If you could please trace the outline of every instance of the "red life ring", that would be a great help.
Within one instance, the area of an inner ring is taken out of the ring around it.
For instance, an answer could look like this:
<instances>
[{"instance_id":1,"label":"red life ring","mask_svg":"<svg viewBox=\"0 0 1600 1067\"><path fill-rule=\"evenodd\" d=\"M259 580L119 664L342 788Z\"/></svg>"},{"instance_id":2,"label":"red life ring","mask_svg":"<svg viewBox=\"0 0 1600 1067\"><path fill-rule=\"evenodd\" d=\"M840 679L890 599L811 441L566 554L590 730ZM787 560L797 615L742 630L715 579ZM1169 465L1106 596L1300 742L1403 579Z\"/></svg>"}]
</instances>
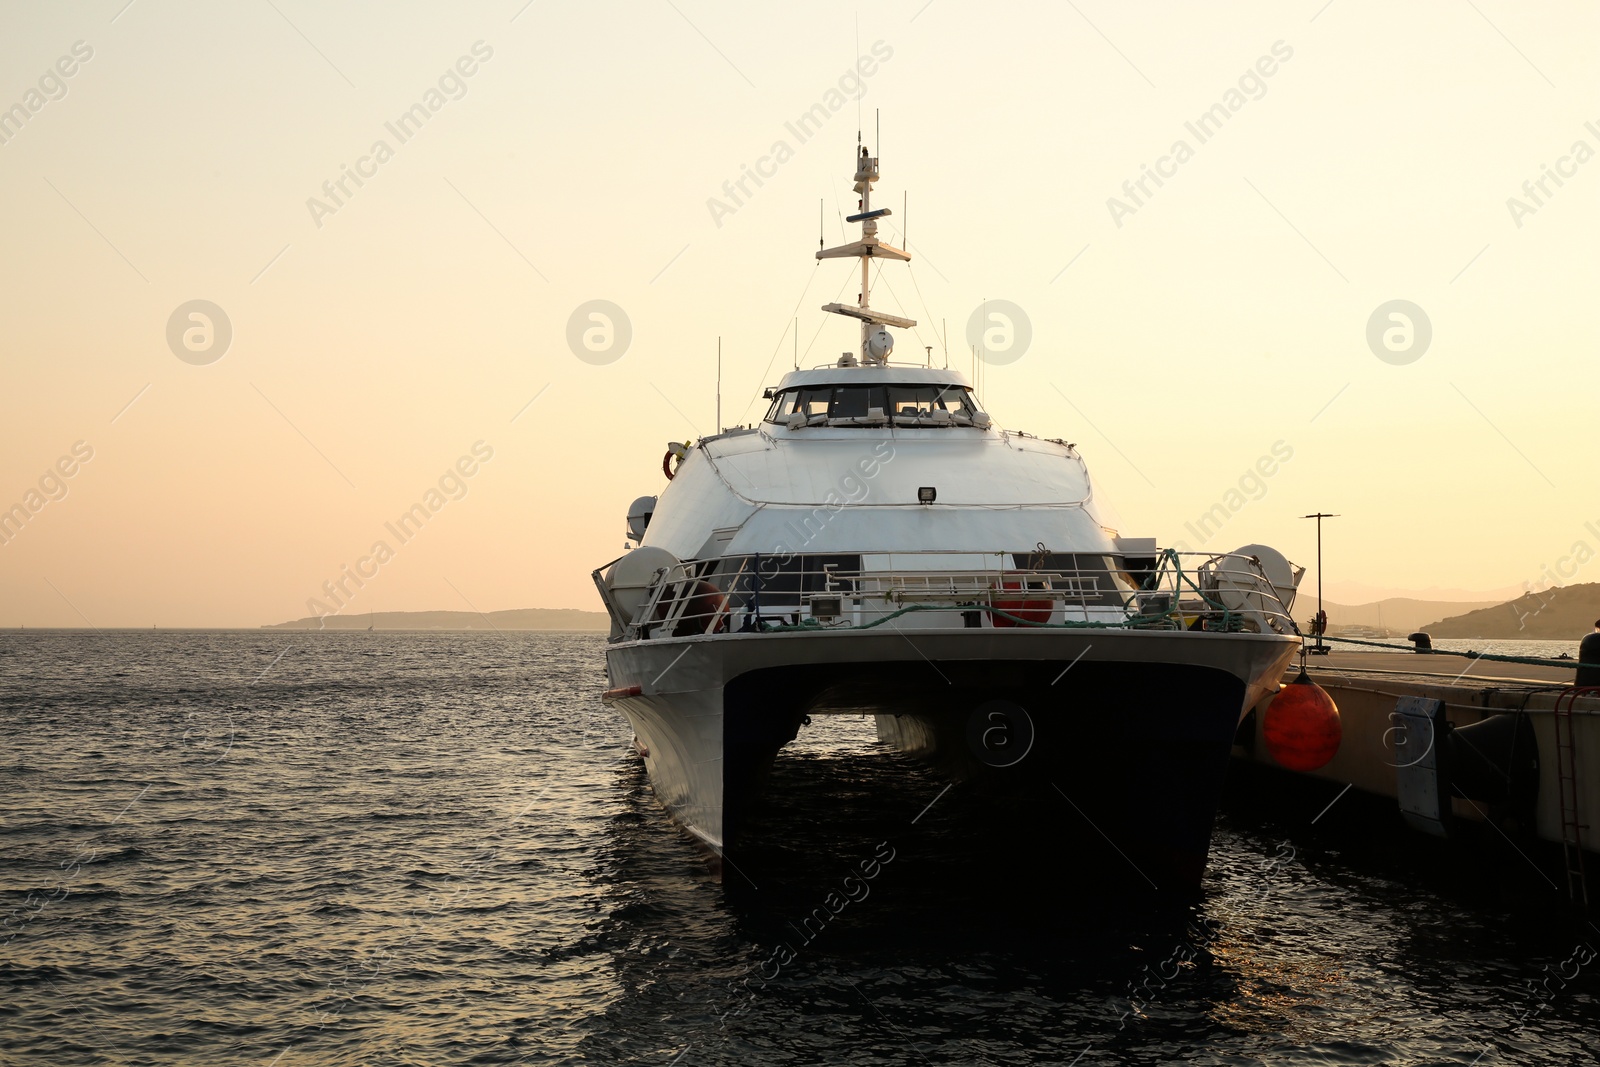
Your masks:
<instances>
[{"instance_id":1,"label":"red life ring","mask_svg":"<svg viewBox=\"0 0 1600 1067\"><path fill-rule=\"evenodd\" d=\"M675 443L670 444L666 453L663 458L662 467L663 472L669 481L675 478L676 472L681 466L688 453L688 446L687 442L681 446ZM677 463L673 464L676 458Z\"/></svg>"},{"instance_id":2,"label":"red life ring","mask_svg":"<svg viewBox=\"0 0 1600 1067\"><path fill-rule=\"evenodd\" d=\"M999 611L1015 617L1011 619L997 613L991 616L993 626L999 628L1021 627L1028 623L1047 624L1053 612L1054 602L1048 599L995 599L993 606ZM1001 587L1006 590L1024 591L1048 587L1046 579L1032 579L1019 576L1002 578Z\"/></svg>"},{"instance_id":3,"label":"red life ring","mask_svg":"<svg viewBox=\"0 0 1600 1067\"><path fill-rule=\"evenodd\" d=\"M672 633L674 637L694 636L706 633L719 633L726 632L729 616L726 610L728 598L711 582L703 579L696 582L689 596L689 600ZM665 621L668 606L663 604L657 607L656 621Z\"/></svg>"}]
</instances>

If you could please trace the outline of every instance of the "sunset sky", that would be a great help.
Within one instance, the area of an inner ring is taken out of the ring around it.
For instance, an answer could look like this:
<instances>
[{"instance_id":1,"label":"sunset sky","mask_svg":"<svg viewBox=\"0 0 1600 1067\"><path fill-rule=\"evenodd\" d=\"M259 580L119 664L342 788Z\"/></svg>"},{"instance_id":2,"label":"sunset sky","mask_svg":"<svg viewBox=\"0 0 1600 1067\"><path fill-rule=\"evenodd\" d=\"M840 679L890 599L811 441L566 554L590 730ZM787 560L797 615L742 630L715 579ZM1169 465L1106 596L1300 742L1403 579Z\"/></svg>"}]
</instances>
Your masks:
<instances>
[{"instance_id":1,"label":"sunset sky","mask_svg":"<svg viewBox=\"0 0 1600 1067\"><path fill-rule=\"evenodd\" d=\"M1002 426L1075 441L1127 534L1221 550L1260 541L1313 563L1315 510L1340 514L1325 527L1328 595L1348 602L1404 592L1446 596L1600 578L1600 483L1594 449L1600 213L1600 11L1593 3L1419 2L964 4L949 0L791 6L656 0L591 4L101 1L0 7L0 282L7 297L0 391L0 509L26 518L0 531L0 626L251 626L294 618L381 539L394 550L348 611L600 607L588 573L621 552L628 502L661 489L664 445L715 431L716 346L722 338L724 425L758 419L761 392L793 364L793 317L805 366L854 348L855 328L818 307L853 295L855 261L815 263L819 200L829 245L841 243L860 113L869 145L881 109L879 204L895 210L882 235L917 258L885 268L873 301L921 320L896 355L936 358L968 371L967 322L986 299L1015 303L1032 324L1028 350L983 372L982 403ZM567 338L575 310L599 299L621 308L632 337L619 359L580 359ZM1281 441L1294 453L1203 546L1186 531ZM1368 320L1393 300L1421 308L1432 335L1424 352L1370 345ZM384 526L430 498L428 522L403 544ZM194 300L220 308L232 337L216 356L221 324L187 317Z\"/></svg>"}]
</instances>

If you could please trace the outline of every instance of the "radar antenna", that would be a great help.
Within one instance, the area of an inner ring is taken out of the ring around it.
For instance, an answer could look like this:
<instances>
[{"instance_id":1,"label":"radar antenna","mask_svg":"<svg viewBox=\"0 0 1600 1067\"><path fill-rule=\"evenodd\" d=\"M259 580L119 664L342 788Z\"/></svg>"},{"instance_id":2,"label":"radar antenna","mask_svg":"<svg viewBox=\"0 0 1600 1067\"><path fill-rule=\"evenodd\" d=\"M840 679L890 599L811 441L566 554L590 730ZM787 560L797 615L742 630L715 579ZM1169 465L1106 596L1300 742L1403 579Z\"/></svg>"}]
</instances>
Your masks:
<instances>
[{"instance_id":1,"label":"radar antenna","mask_svg":"<svg viewBox=\"0 0 1600 1067\"><path fill-rule=\"evenodd\" d=\"M893 347L893 337L883 326L906 328L916 326L916 320L872 309L870 303L870 268L874 258L908 262L912 259L909 253L878 240L878 219L893 215L890 208L873 209L871 205L872 185L879 180L879 161L863 144L856 159L855 190L860 196L857 213L844 219L848 223L860 222L862 226L861 240L848 244L819 250L815 255L818 260L855 257L861 260L861 283L859 305L832 303L823 306L822 310L860 320L860 360L865 365L884 365Z\"/></svg>"}]
</instances>

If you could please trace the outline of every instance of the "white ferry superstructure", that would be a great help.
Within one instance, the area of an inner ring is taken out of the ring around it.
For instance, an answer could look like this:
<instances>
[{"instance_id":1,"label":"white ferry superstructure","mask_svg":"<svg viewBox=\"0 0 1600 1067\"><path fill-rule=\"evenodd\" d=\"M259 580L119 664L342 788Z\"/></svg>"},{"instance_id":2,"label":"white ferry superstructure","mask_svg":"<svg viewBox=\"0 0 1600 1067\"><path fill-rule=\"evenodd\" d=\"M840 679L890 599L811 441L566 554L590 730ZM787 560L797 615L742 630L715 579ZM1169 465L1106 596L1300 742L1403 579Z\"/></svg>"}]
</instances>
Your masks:
<instances>
[{"instance_id":1,"label":"white ferry superstructure","mask_svg":"<svg viewBox=\"0 0 1600 1067\"><path fill-rule=\"evenodd\" d=\"M1193 887L1203 872L1215 810L1236 727L1247 710L1273 691L1301 643L1289 611L1301 572L1271 549L1251 544L1232 553L1183 554L1116 530L1097 501L1085 462L1072 444L1001 429L982 408L968 379L953 369L891 363L892 333L916 323L870 306L873 261L910 261L909 253L881 242L871 198L879 164L864 147L855 161L861 240L815 253L819 259L855 257L862 263L859 302L822 309L860 321L859 348L827 366L790 372L765 393L771 404L759 424L669 447L666 488L629 508L630 551L593 575L612 620L605 699L628 718L658 799L683 827L718 857L737 854L775 754L815 714L872 714L880 737L958 781L982 778L1053 784L1148 877L1166 886Z\"/></svg>"}]
</instances>

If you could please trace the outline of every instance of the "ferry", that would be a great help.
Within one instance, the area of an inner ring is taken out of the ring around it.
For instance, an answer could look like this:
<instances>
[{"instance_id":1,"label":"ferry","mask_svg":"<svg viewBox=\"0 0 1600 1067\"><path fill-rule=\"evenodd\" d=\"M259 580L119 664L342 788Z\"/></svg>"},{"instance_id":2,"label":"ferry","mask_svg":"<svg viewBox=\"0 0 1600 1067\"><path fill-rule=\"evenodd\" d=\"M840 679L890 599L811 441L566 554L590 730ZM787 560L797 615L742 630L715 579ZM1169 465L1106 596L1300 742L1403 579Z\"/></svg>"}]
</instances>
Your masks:
<instances>
[{"instance_id":1,"label":"ferry","mask_svg":"<svg viewBox=\"0 0 1600 1067\"><path fill-rule=\"evenodd\" d=\"M1247 710L1273 694L1302 642L1290 611L1302 571L1270 547L1249 544L1229 553L1183 553L1114 526L1075 444L1002 427L957 369L894 360L895 332L917 324L871 304L871 272L913 258L878 235L889 209L872 206L880 162L863 146L853 161L860 239L814 253L818 259L859 259L858 301L821 310L854 321L856 346L825 365L792 371L763 393L769 405L759 423L668 446L662 465L666 486L634 500L627 513L629 551L592 572L611 619L604 700L627 718L660 804L720 865L749 845L768 772L778 752L816 715L873 715L879 739L931 766L949 781L1040 789L1061 800L1040 822L1061 836L1109 841L1141 879L1163 889L1193 890L1203 874L1219 795L1236 730Z\"/></svg>"}]
</instances>

